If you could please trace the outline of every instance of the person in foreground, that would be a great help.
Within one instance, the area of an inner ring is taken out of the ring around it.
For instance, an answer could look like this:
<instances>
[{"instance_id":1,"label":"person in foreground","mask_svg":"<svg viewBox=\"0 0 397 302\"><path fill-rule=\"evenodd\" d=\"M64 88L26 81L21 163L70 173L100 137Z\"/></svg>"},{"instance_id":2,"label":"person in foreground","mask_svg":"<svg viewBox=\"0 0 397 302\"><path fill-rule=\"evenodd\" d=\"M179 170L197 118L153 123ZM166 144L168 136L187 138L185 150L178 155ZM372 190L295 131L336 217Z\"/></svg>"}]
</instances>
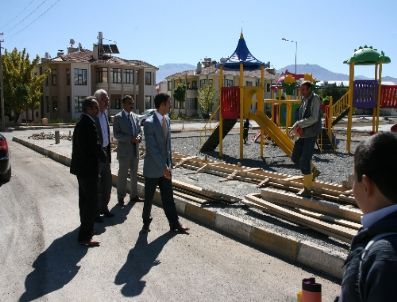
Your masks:
<instances>
[{"instance_id":1,"label":"person in foreground","mask_svg":"<svg viewBox=\"0 0 397 302\"><path fill-rule=\"evenodd\" d=\"M188 229L180 224L173 197L172 180L172 158L171 143L170 120L167 114L170 108L170 96L161 92L154 99L156 110L144 123L144 131L146 150L144 161L143 172L145 179L145 198L142 216L143 222L142 232L150 232L149 226L152 220L151 213L152 203L157 185L159 186L163 208L172 232L187 233Z\"/></svg>"},{"instance_id":2,"label":"person in foreground","mask_svg":"<svg viewBox=\"0 0 397 302\"><path fill-rule=\"evenodd\" d=\"M397 271L397 178L395 174L397 170L397 133L378 133L360 144L355 151L354 160L354 175L353 192L358 205L363 212L362 227L353 239L348 257L345 264L340 297L336 298L335 301L342 302L387 302L397 301L397 288L395 279Z\"/></svg>"},{"instance_id":3,"label":"person in foreground","mask_svg":"<svg viewBox=\"0 0 397 302\"><path fill-rule=\"evenodd\" d=\"M303 175L304 189L299 194L306 197L310 197L312 187L313 179L318 176L319 172L312 164L312 159L317 137L321 132L322 127L321 122L322 115L321 112L321 100L319 96L312 91L312 83L308 81L304 81L300 87L302 98L302 102L299 108L298 115L298 121L293 126L290 132L295 134L300 138L295 142L292 154L291 159L300 169Z\"/></svg>"},{"instance_id":4,"label":"person in foreground","mask_svg":"<svg viewBox=\"0 0 397 302\"><path fill-rule=\"evenodd\" d=\"M130 192L130 202L134 203L144 201L139 198L137 188L137 175L139 159L139 145L142 139L141 136L141 129L138 118L132 111L134 105L134 101L132 97L128 95L123 97L122 102L123 110L114 116L113 133L118 142L117 151L117 157L119 164L117 189L118 201L118 206L123 206L126 193L127 179L128 172L129 170L131 183Z\"/></svg>"},{"instance_id":5,"label":"person in foreground","mask_svg":"<svg viewBox=\"0 0 397 302\"><path fill-rule=\"evenodd\" d=\"M99 246L99 242L92 240L94 232L94 224L97 213L98 195L98 189L97 185L99 168L99 162L107 160L99 142L95 119L99 110L98 103L94 97L88 97L83 101L82 108L83 112L79 121L75 127L73 135L73 141L71 165L70 172L77 176L79 188L79 198L80 220L81 224L79 229L78 240L80 244L90 247Z\"/></svg>"}]
</instances>

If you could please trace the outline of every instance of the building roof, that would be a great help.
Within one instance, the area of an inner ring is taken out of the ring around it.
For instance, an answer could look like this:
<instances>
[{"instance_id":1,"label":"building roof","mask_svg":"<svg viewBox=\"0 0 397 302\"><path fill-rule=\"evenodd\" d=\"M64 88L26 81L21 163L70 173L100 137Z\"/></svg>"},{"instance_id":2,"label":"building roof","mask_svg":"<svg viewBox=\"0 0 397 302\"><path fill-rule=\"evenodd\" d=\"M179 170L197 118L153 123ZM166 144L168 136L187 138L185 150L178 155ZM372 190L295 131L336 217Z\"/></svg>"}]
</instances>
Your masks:
<instances>
[{"instance_id":1,"label":"building roof","mask_svg":"<svg viewBox=\"0 0 397 302\"><path fill-rule=\"evenodd\" d=\"M202 68L200 73L197 73L196 69L192 70L188 70L176 73L173 74L166 77L165 79L168 80L175 78L179 78L192 77L196 76L198 77L202 75L208 75L215 74L219 73L219 69L214 66L210 66L208 67L204 67ZM250 71L246 70L244 73L245 76L254 77L260 77L260 70L254 70ZM240 76L239 75L239 71L233 70L224 70L224 75ZM270 73L265 69L265 78L270 79L268 78L274 79L278 78L276 76Z\"/></svg>"},{"instance_id":2,"label":"building roof","mask_svg":"<svg viewBox=\"0 0 397 302\"><path fill-rule=\"evenodd\" d=\"M157 67L148 63L144 61L138 60L131 60L125 59L115 56L111 56L101 59L94 60L93 51L86 49L81 49L81 50L67 54L58 56L50 60L50 62L59 62L82 63L101 64L124 65L134 67L139 67L159 69Z\"/></svg>"}]
</instances>

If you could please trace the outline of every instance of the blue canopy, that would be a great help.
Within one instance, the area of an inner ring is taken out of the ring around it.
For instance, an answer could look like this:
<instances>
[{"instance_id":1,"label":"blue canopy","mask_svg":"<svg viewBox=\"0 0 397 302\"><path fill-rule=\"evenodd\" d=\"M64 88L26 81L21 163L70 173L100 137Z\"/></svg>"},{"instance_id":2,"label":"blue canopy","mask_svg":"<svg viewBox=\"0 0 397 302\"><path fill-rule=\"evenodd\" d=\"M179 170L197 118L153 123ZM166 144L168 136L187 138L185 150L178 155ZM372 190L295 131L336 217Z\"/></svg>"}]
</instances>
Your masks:
<instances>
[{"instance_id":1,"label":"blue canopy","mask_svg":"<svg viewBox=\"0 0 397 302\"><path fill-rule=\"evenodd\" d=\"M232 55L225 60L218 64L219 68L221 65L226 70L239 70L240 66L240 63L242 63L245 70L254 70L258 69L263 65L265 68L270 67L270 61L266 64L260 61L253 56L249 50L247 46L242 32L241 34L236 49Z\"/></svg>"}]
</instances>

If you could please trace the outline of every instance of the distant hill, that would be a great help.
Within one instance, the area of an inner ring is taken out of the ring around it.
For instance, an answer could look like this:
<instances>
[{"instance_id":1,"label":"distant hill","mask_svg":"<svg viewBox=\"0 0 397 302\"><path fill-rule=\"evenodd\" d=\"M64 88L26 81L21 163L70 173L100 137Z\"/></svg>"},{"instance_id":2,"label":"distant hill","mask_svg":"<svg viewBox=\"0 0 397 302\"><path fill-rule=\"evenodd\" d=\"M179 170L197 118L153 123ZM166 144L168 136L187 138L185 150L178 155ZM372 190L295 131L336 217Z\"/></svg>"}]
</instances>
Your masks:
<instances>
[{"instance_id":1,"label":"distant hill","mask_svg":"<svg viewBox=\"0 0 397 302\"><path fill-rule=\"evenodd\" d=\"M194 65L183 63L166 63L168 64L159 65L158 67L159 69L156 74L157 76L157 83L161 82L163 80L168 76L178 72L181 72L187 70L191 70L196 68L196 66Z\"/></svg>"},{"instance_id":2,"label":"distant hill","mask_svg":"<svg viewBox=\"0 0 397 302\"><path fill-rule=\"evenodd\" d=\"M317 64L297 64L297 73L311 73L317 79L321 81L347 81L349 78L347 74L337 73L331 71L325 68L324 68ZM289 65L277 70L280 73L286 70L290 72L294 72L294 65ZM397 78L386 76L382 78L383 81L387 81L397 83ZM359 79L370 79L365 76L358 75L354 78Z\"/></svg>"}]
</instances>

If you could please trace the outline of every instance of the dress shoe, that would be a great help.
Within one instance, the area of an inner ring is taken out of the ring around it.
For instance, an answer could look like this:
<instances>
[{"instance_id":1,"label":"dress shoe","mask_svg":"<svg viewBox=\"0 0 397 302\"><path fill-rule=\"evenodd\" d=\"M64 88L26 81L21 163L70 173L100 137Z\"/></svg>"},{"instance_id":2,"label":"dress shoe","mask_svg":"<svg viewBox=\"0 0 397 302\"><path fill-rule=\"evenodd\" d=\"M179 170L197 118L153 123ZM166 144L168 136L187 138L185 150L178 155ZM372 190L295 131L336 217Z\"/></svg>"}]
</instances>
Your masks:
<instances>
[{"instance_id":1,"label":"dress shoe","mask_svg":"<svg viewBox=\"0 0 397 302\"><path fill-rule=\"evenodd\" d=\"M150 232L150 223L152 222L152 218L151 217L148 221L144 222L142 229L142 232L146 233Z\"/></svg>"},{"instance_id":2,"label":"dress shoe","mask_svg":"<svg viewBox=\"0 0 397 302\"><path fill-rule=\"evenodd\" d=\"M189 228L182 226L178 221L178 223L174 225L170 225L170 231L173 232L183 234L188 234L188 232Z\"/></svg>"},{"instance_id":3,"label":"dress shoe","mask_svg":"<svg viewBox=\"0 0 397 302\"><path fill-rule=\"evenodd\" d=\"M102 218L99 216L98 215L95 219L95 222L98 223L103 223L104 222Z\"/></svg>"},{"instance_id":4,"label":"dress shoe","mask_svg":"<svg viewBox=\"0 0 397 302\"><path fill-rule=\"evenodd\" d=\"M79 244L87 247L98 247L100 246L100 242L92 240L92 239L88 240L79 240Z\"/></svg>"},{"instance_id":5,"label":"dress shoe","mask_svg":"<svg viewBox=\"0 0 397 302\"><path fill-rule=\"evenodd\" d=\"M118 206L123 207L124 205L124 198L118 198Z\"/></svg>"},{"instance_id":6,"label":"dress shoe","mask_svg":"<svg viewBox=\"0 0 397 302\"><path fill-rule=\"evenodd\" d=\"M104 212L103 211L103 215L108 218L114 217L114 214L112 213L108 210Z\"/></svg>"},{"instance_id":7,"label":"dress shoe","mask_svg":"<svg viewBox=\"0 0 397 302\"><path fill-rule=\"evenodd\" d=\"M136 196L130 199L130 201L131 203L144 202L144 199L143 199L138 196Z\"/></svg>"}]
</instances>

